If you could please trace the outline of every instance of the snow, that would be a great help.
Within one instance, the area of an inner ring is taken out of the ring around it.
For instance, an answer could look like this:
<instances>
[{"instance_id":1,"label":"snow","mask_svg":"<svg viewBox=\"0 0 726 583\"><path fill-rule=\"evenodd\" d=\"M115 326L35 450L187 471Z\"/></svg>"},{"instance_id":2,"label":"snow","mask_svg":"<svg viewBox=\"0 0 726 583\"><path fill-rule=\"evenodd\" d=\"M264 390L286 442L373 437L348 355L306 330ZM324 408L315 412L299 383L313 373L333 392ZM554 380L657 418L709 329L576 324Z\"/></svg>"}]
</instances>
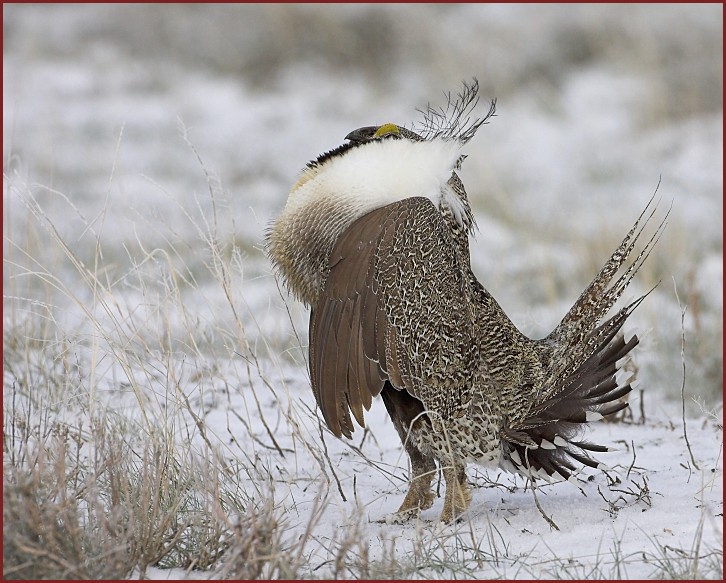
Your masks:
<instances>
[{"instance_id":1,"label":"snow","mask_svg":"<svg viewBox=\"0 0 726 583\"><path fill-rule=\"evenodd\" d=\"M619 450L597 456L610 470L583 474L576 485L565 482L539 486L536 495L544 511L560 529L553 531L538 510L524 479L501 472L485 471L470 465L468 475L473 487L473 502L461 522L446 526L436 521L444 499L437 498L432 508L421 513L420 519L400 524L386 522L401 502L406 489L406 459L398 443L398 437L379 399L366 415L369 432L358 430L351 441L335 439L327 430L322 431L330 464L326 463L319 444L321 423L306 379L290 366L262 371L275 389L256 389L262 408L257 412L250 401L251 387L239 387L229 397L219 380L215 389L189 395L204 412L206 427L232 457L254 459L257 468L274 468L275 482L263 491L287 510L292 539L303 532L309 521L315 521L315 543L306 548L313 576L330 577L330 555L348 532L360 527L371 558L383 558L390 547L402 561L428 557L428 562L410 573L422 577L451 576L450 561L483 578L547 578L563 572L580 579L595 569L603 578L648 578L654 573L661 548L670 549L674 557L691 551L699 536L704 554L720 548L722 531L722 418L690 418L684 430L677 404L653 402L654 395L644 394L646 419L639 419L640 399L632 399L633 419L625 423L597 423L588 438ZM228 422L234 410L246 419L251 432ZM273 430L276 447L262 427L263 417ZM175 575L154 570L146 575L165 579ZM219 378L237 378L242 375L228 371ZM439 573L433 566L439 561L443 566ZM278 445L285 455L274 453Z\"/></svg>"},{"instance_id":2,"label":"snow","mask_svg":"<svg viewBox=\"0 0 726 583\"><path fill-rule=\"evenodd\" d=\"M246 474L238 477L244 491L263 490L285 513L289 541L299 538L314 518L316 531L306 547L312 577L337 576L329 554L356 531L371 557L427 566L410 577L650 577L660 560L679 564L700 540L701 549L722 550L722 396L723 236L722 6L718 5L371 5L299 6L5 5L3 71L5 329L39 314L57 327L57 338L78 341L77 358L97 361L98 405L138 415L138 399L124 382L129 369L114 360L119 345L135 354L134 366L141 366L150 347L154 366L179 372L180 385L228 460L253 459L276 476L274 483L259 485ZM480 228L471 247L474 271L524 333L540 338L555 326L658 188L661 215L673 204L666 232L623 300L631 299L661 282L628 324L644 333L636 358L646 420L638 424L640 404L636 394L631 423L595 423L591 439L622 450L599 456L614 471L593 473L592 481L546 485L537 489L537 501L561 530L551 530L522 479L469 467L475 497L462 523L438 525L441 498L415 522L385 524L406 493L407 460L380 400L366 416L369 431L359 430L349 443L323 431L330 464L321 457L320 426L304 363L308 312L279 288L261 248L263 235L307 161L338 145L351 129L370 124L421 122L415 108L446 104L444 95L475 75L482 85L481 115L497 97L497 114L467 146L462 175ZM101 304L27 206L31 196L81 263L92 268L101 248L103 276L114 288ZM676 291L685 309L687 428L681 419L681 312ZM212 232L232 269L227 298L208 243ZM160 417L168 385L153 372L146 397ZM215 574L151 569L149 578L207 578ZM45 269L53 272L59 292L39 283ZM260 361L248 374L245 342ZM271 443L263 419L270 425L284 456ZM35 277L18 274L18 265L30 265ZM182 413L193 434L196 422Z\"/></svg>"},{"instance_id":3,"label":"snow","mask_svg":"<svg viewBox=\"0 0 726 583\"><path fill-rule=\"evenodd\" d=\"M473 502L461 521L447 526L437 521L444 499L437 498L432 508L421 513L420 518L401 523L390 522L406 491L407 463L396 433L379 398L366 415L368 431L358 429L352 440L339 440L323 429L324 448L320 446L321 422L307 380L295 365L264 366L259 378L229 391L226 380L244 378L243 364L231 362L228 371L216 371L212 385L188 393L197 414L204 418L207 439L214 439L230 459L254 460L254 468L273 471L274 483L256 485L269 500L284 507L290 531L286 534L290 541L302 535L310 521L315 524L315 540L305 547L311 571L301 576L340 577L329 563L349 532L361 533L371 560L385 561L392 551L404 566L411 561L409 577L454 577L453 564L464 573L482 578L548 578L553 576L645 579L653 576L663 551L677 562L699 545L702 557L721 549L723 488L722 463L722 418L705 413L682 422L678 403L659 401L656 395L645 393L642 407L646 419L640 419L640 395L631 400L632 418L620 423L595 423L587 438L617 450L597 455L608 469L603 472L587 471L578 476L578 485L562 481L537 487L537 501L559 530L553 530L538 509L525 479L510 474L469 466L468 475L473 488ZM153 569L145 574L152 578L206 578L210 575ZM249 469L240 469L239 481L249 482ZM231 420L239 413L250 431ZM250 398L253 393L262 405L258 411ZM263 427L263 418L272 431L275 442ZM260 378L266 378L270 387L263 387Z\"/></svg>"}]
</instances>

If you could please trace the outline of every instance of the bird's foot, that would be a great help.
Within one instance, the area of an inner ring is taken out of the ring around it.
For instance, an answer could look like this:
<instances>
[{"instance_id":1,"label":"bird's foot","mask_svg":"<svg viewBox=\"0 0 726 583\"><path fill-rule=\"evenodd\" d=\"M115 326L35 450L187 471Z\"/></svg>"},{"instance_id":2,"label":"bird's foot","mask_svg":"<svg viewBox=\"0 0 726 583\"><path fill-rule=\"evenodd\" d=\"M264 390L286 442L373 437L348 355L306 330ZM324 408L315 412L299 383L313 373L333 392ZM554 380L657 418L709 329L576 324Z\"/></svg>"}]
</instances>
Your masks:
<instances>
[{"instance_id":1,"label":"bird's foot","mask_svg":"<svg viewBox=\"0 0 726 583\"><path fill-rule=\"evenodd\" d=\"M402 524L418 516L420 511L420 508L413 508L403 512L399 511L386 515L383 519L378 521L378 522L390 525L395 524Z\"/></svg>"},{"instance_id":2,"label":"bird's foot","mask_svg":"<svg viewBox=\"0 0 726 583\"><path fill-rule=\"evenodd\" d=\"M435 495L429 486L421 487L414 482L411 486L407 494L397 512L397 514L423 510L430 508L433 504Z\"/></svg>"},{"instance_id":3,"label":"bird's foot","mask_svg":"<svg viewBox=\"0 0 726 583\"><path fill-rule=\"evenodd\" d=\"M418 516L421 510L425 510L432 507L435 496L429 485L420 484L414 481L411 485L407 494L398 510L394 513L390 514L385 518L384 522L388 524L396 524L405 522Z\"/></svg>"},{"instance_id":4,"label":"bird's foot","mask_svg":"<svg viewBox=\"0 0 726 583\"><path fill-rule=\"evenodd\" d=\"M459 479L455 471L449 470L445 470L444 475L446 482L446 494L444 503L444 507L440 516L440 522L449 523L455 520L459 520L468 507L472 499L472 494L464 475L463 479Z\"/></svg>"}]
</instances>

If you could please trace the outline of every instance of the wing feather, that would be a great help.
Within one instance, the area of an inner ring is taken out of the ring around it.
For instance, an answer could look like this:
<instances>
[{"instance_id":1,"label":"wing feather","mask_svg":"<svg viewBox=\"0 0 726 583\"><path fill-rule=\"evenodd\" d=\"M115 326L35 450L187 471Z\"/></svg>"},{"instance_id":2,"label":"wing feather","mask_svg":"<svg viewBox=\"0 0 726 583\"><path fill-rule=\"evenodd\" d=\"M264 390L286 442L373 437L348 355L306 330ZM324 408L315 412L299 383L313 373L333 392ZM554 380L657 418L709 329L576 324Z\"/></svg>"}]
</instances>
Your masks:
<instances>
[{"instance_id":1,"label":"wing feather","mask_svg":"<svg viewBox=\"0 0 726 583\"><path fill-rule=\"evenodd\" d=\"M313 390L326 422L333 433L350 437L353 430L352 418L364 427L363 411L370 408L373 396L379 395L387 379L397 390L405 390L429 408L446 412L453 408L445 400L465 398L471 384L468 380L476 367L474 349L474 317L468 285L450 230L437 208L428 199L415 197L379 208L357 219L337 240L330 257L330 268L323 291L311 313L310 338L310 365ZM445 369L451 362L458 368L455 376L464 386L450 387L450 377ZM447 333L445 338L439 338L444 322Z\"/></svg>"}]
</instances>

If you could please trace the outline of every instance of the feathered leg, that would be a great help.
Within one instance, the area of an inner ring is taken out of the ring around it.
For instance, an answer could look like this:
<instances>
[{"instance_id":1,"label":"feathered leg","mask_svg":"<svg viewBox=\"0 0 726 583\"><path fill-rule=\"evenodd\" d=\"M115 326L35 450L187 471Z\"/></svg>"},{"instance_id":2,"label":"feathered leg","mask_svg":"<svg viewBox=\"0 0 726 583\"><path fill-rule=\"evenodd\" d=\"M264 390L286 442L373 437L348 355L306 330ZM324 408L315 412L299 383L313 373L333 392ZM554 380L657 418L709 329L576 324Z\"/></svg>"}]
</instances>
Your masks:
<instances>
[{"instance_id":1,"label":"feathered leg","mask_svg":"<svg viewBox=\"0 0 726 583\"><path fill-rule=\"evenodd\" d=\"M413 452L407 448L411 462L411 476L409 489L402 503L397 512L399 514L410 514L415 515L421 510L429 509L433 504L434 498L434 493L431 488L431 484L436 467L433 458L427 458L423 456L418 451Z\"/></svg>"},{"instance_id":2,"label":"feathered leg","mask_svg":"<svg viewBox=\"0 0 726 583\"><path fill-rule=\"evenodd\" d=\"M440 516L441 521L447 523L451 522L459 517L468 507L472 499L472 495L466 479L465 466L459 463L442 467L446 486L446 492L443 511Z\"/></svg>"},{"instance_id":3,"label":"feathered leg","mask_svg":"<svg viewBox=\"0 0 726 583\"><path fill-rule=\"evenodd\" d=\"M422 404L404 391L398 391L387 382L382 392L383 401L387 409L411 462L410 486L402 504L396 514L403 514L416 515L421 510L428 509L433 505L434 497L431 485L436 469L435 459L431 456L426 455L417 448L410 437L410 429L411 425L423 410Z\"/></svg>"}]
</instances>

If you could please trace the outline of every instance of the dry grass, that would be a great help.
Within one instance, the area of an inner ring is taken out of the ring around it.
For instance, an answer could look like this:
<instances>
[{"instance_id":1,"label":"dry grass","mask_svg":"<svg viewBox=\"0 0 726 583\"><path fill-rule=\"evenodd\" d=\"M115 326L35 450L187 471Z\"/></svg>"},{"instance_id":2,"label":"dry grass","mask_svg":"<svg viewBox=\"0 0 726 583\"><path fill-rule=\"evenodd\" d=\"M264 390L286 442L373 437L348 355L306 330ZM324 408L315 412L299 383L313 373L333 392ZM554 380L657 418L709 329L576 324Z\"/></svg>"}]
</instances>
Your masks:
<instances>
[{"instance_id":1,"label":"dry grass","mask_svg":"<svg viewBox=\"0 0 726 583\"><path fill-rule=\"evenodd\" d=\"M184 466L158 443L127 443L128 430L106 419L96 421L88 428L55 422L49 428L37 427L43 434L7 435L27 428L29 420L17 411L6 422L6 438L17 444L18 439L26 440L21 454L4 465L4 577L23 579L103 579L128 577L135 569L143 574L149 565L207 568L214 564L223 548L218 545L224 526L204 498L194 495L199 489L199 468ZM206 468L205 475L213 475L212 468Z\"/></svg>"},{"instance_id":2,"label":"dry grass","mask_svg":"<svg viewBox=\"0 0 726 583\"><path fill-rule=\"evenodd\" d=\"M231 280L239 277L239 252L224 250L210 234L215 225L206 225L206 265L222 286L233 315L229 329L205 330L182 302L183 289L200 290L185 263L177 267L174 254L160 248L130 259L133 268L118 278L105 265L100 232L91 259L82 260L29 190L7 193L23 199L30 213L23 237L6 239L6 326L4 332L4 577L22 579L104 579L143 575L149 566L204 570L216 567L229 578L295 577L296 544L283 553L281 508L265 498L269 475L260 475L253 464L242 469L260 485L252 492L245 491L238 471L199 415L214 373L214 354L228 345L247 353L243 328L232 303ZM137 293L139 306L129 305L125 295ZM61 260L44 245L48 242L61 253ZM193 387L191 401L185 385Z\"/></svg>"},{"instance_id":3,"label":"dry grass","mask_svg":"<svg viewBox=\"0 0 726 583\"><path fill-rule=\"evenodd\" d=\"M722 554L695 541L692 549L670 549L653 540L653 551L635 556L616 547L585 563L556 557L545 565L533 563L530 556L514 553L493 522L481 533L468 521L447 530L419 526L404 546L393 536L373 540L367 532L365 511L348 501L354 516L331 535L319 527L333 497L345 496L316 413L283 398L289 388L268 371L283 364L257 356L279 352L279 347L250 342L246 327L258 321L245 319L243 255L216 217L217 200L227 196L199 161L209 183L212 214L186 212L199 243L192 255L180 253L169 237L167 247L146 250L142 240L128 257L129 269L117 274L104 255L102 226L85 225L95 235L94 251L83 260L26 186L10 183L8 195L25 201L28 222L6 239L5 269L4 392L3 577L10 579L96 579L144 577L151 567L199 570L216 578L259 579L311 577L400 579L404 578L540 576L544 571L555 577L624 578L631 562L652 563L654 577L720 577ZM615 481L606 501L615 515L627 504L650 504L646 481L640 480L618 494ZM279 497L281 488L292 492L312 488L319 492L311 509ZM191 306L208 306L215 316L206 322ZM215 299L201 281L200 268L215 285ZM391 474L380 462L364 458L371 470ZM223 409L224 423L211 423L207 416ZM349 447L355 456L365 456L359 448ZM292 470L306 462L315 467Z\"/></svg>"},{"instance_id":4,"label":"dry grass","mask_svg":"<svg viewBox=\"0 0 726 583\"><path fill-rule=\"evenodd\" d=\"M305 326L306 314L298 304L284 305L279 314L252 310L246 300L250 279L269 272L258 250L234 221L254 220L240 208L255 198L243 191L263 176L282 182L289 142L315 137L322 121L341 128L344 120L368 116L359 105L361 94L389 108L397 96L423 100L425 88L455 87L463 78L479 75L484 95L501 98L507 140L515 139L511 105L524 94L536 95L545 110L561 108L570 70L600 64L651 81L642 86L644 94L635 109L627 109L645 129L722 111L722 20L685 4L673 11L636 6L522 7L502 20L499 6L431 5L427 10L373 5L333 11L328 6L90 6L83 18L75 6L6 6L9 75L8 128L22 105L11 102L34 94L25 106L38 125L18 115L4 147L4 423L3 576L8 579L112 579L154 576L153 568L195 570L192 576L226 579L361 578L552 578L625 579L636 570L655 579L723 578L723 548L712 548L703 539L722 527L701 499L702 514L691 544L669 545L643 532L644 543L634 550L617 534L593 556L535 548L541 538L528 531L525 549L506 535L517 518L505 510L444 528L424 521L378 530L370 509L384 496L349 477L358 468L381 479L391 492L405 488L405 457L385 462L373 431L365 431L359 444L334 440L318 419L304 378L304 341L291 324ZM530 195L518 189L519 165L510 174L491 163L486 149L504 146L489 136L482 143L481 163L464 169L475 173L467 183L474 206L513 234L518 252L533 259L484 272L484 284L521 289L521 305L546 305L549 312L569 294L577 294L618 243L631 217L601 226L586 244L556 220L544 230L536 204L547 206L539 182ZM677 308L670 291L670 273L685 264L677 284L688 310L689 397L698 387L706 399L700 414L722 431L721 419L708 410L722 398L721 317L700 288L697 270L702 254L721 254L718 240L703 249L692 222L674 222L638 278L647 289L661 278L664 284L639 310L673 344L642 346L662 380L653 392L677 394L681 386L679 321L664 308ZM618 468L622 481L614 478L593 489L587 502L619 528L630 512L653 511L664 501L635 463ZM239 195L235 202L201 161L192 144L181 156L170 143L175 129L170 112L180 105L210 142L225 145L214 154ZM514 480L492 482L477 470L470 473L487 501L528 497L527 484ZM253 94L269 91L309 124L282 131L280 112L270 115ZM205 102L212 79L250 93L245 99L213 100L210 108L195 108L202 74ZM120 115L128 115L121 179L105 170ZM352 84L329 100L324 83L318 93L300 85L325 80L326 69L339 83ZM619 429L654 413L647 393L645 409L621 418ZM99 80L92 91L71 87L78 73ZM309 110L290 100L288 84L314 105ZM456 22L457 36L442 44L442 23ZM64 66L48 91L44 67ZM492 28L482 28L474 10L491 11ZM29 185L12 173L24 171L46 186ZM700 182L678 191L685 206ZM356 75L374 90L356 95ZM152 170L142 189L130 176ZM208 191L190 201L190 191L208 184ZM132 114L116 110L120 100L132 104ZM241 105L252 109L241 117L231 110ZM476 245L489 250L483 231ZM322 76L307 76L310 63ZM692 467L675 469L691 478ZM330 516L344 515L332 529ZM538 249L540 239L556 244Z\"/></svg>"}]
</instances>

